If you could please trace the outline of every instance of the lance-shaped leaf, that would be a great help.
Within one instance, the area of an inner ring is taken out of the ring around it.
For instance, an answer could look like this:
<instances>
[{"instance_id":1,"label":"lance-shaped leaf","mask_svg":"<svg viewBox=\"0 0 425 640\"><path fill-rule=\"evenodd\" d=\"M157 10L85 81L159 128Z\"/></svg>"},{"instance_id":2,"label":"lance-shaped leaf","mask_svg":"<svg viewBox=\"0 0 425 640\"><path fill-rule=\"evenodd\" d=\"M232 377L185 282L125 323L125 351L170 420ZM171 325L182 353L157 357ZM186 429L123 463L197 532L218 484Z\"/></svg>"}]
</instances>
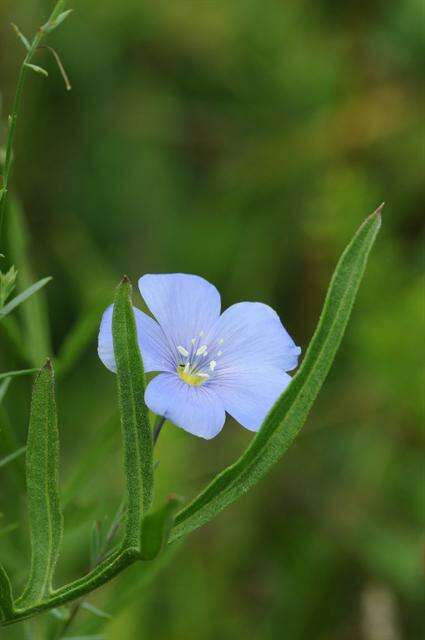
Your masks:
<instances>
[{"instance_id":1,"label":"lance-shaped leaf","mask_svg":"<svg viewBox=\"0 0 425 640\"><path fill-rule=\"evenodd\" d=\"M23 292L8 302L0 311L0 320L7 315L18 306L24 302L34 294L48 283L51 279L51 277L47 277L38 281Z\"/></svg>"},{"instance_id":2,"label":"lance-shaped leaf","mask_svg":"<svg viewBox=\"0 0 425 640\"><path fill-rule=\"evenodd\" d=\"M9 378L20 377L30 375L39 371L39 369L37 368L30 368L32 369L16 370L17 371L0 372L0 380L11 379Z\"/></svg>"},{"instance_id":3,"label":"lance-shaped leaf","mask_svg":"<svg viewBox=\"0 0 425 640\"><path fill-rule=\"evenodd\" d=\"M29 518L31 547L31 565L29 578L23 594L18 603L19 607L32 605L38 603L51 592L53 575L59 552L62 537L63 521L60 505L59 490L59 441L54 386L54 376L51 364L48 360L36 379L33 391L26 457L28 514Z\"/></svg>"},{"instance_id":4,"label":"lance-shaped leaf","mask_svg":"<svg viewBox=\"0 0 425 640\"><path fill-rule=\"evenodd\" d=\"M177 539L209 521L258 482L284 454L302 427L332 364L345 330L365 268L368 257L381 223L381 206L376 212L366 219L341 256L331 281L319 322L300 369L267 416L260 430L248 448L237 461L216 477L199 496L176 516L175 525L170 540Z\"/></svg>"},{"instance_id":5,"label":"lance-shaped leaf","mask_svg":"<svg viewBox=\"0 0 425 640\"><path fill-rule=\"evenodd\" d=\"M8 455L0 459L0 468L1 468L14 461L26 451L26 447L20 447L20 448Z\"/></svg>"},{"instance_id":6,"label":"lance-shaped leaf","mask_svg":"<svg viewBox=\"0 0 425 640\"><path fill-rule=\"evenodd\" d=\"M140 531L142 516L151 507L153 488L153 444L147 409L144 400L145 378L142 360L138 344L135 321L131 298L132 287L126 276L117 288L112 321L112 331L117 373L118 397L124 444L125 470L127 487L127 509L125 545L139 549L140 543Z\"/></svg>"},{"instance_id":7,"label":"lance-shaped leaf","mask_svg":"<svg viewBox=\"0 0 425 640\"><path fill-rule=\"evenodd\" d=\"M167 500L157 511L148 514L143 518L141 532L141 541L140 556L142 560L153 560L161 551L167 543L172 527L174 520L175 514L181 503L181 499L172 494Z\"/></svg>"},{"instance_id":8,"label":"lance-shaped leaf","mask_svg":"<svg viewBox=\"0 0 425 640\"><path fill-rule=\"evenodd\" d=\"M11 618L13 615L13 601L12 590L10 582L8 576L4 568L0 563L0 621L4 621Z\"/></svg>"}]
</instances>

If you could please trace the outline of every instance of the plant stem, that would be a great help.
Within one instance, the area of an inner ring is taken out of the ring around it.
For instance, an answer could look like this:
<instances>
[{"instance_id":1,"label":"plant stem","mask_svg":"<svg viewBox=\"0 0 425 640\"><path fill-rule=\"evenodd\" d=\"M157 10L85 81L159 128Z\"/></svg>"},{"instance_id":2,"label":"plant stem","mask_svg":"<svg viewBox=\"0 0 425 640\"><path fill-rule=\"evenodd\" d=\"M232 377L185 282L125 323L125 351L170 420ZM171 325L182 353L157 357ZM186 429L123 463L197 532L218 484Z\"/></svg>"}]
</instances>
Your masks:
<instances>
[{"instance_id":1,"label":"plant stem","mask_svg":"<svg viewBox=\"0 0 425 640\"><path fill-rule=\"evenodd\" d=\"M155 447L155 443L156 444L160 434L163 426L164 426L166 419L165 417L159 416L157 420L154 428L153 437L153 443Z\"/></svg>"},{"instance_id":2,"label":"plant stem","mask_svg":"<svg viewBox=\"0 0 425 640\"><path fill-rule=\"evenodd\" d=\"M6 149L5 158L2 175L2 185L0 193L0 240L7 202L9 187L9 180L12 163L13 147L15 137L17 120L21 104L26 75L28 68L27 66L31 61L42 40L46 33L42 26L37 32L33 39L29 49L20 67L15 95L9 120L8 132L6 142ZM62 11L65 5L67 0L58 0L46 24L52 23Z\"/></svg>"}]
</instances>

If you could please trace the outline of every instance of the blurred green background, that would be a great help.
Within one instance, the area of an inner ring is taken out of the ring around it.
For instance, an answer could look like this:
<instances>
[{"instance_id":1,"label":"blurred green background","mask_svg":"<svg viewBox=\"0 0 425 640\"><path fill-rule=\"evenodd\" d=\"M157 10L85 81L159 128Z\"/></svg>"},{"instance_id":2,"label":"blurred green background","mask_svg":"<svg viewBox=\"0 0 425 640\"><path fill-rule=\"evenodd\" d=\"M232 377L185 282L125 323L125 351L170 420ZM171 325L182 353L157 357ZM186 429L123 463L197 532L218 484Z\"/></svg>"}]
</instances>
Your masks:
<instances>
[{"instance_id":1,"label":"blurred green background","mask_svg":"<svg viewBox=\"0 0 425 640\"><path fill-rule=\"evenodd\" d=\"M53 61L40 51L37 62L48 67L50 79L29 75L19 124L12 184L22 203L13 202L8 215L8 260L20 269L20 286L46 274L55 277L44 293L23 306L1 333L0 368L6 370L40 364L46 355L56 355L66 533L58 579L75 579L88 567L91 526L98 519L104 528L120 501L122 478L119 429L116 416L115 379L96 359L96 335L99 318L123 272L135 280L145 272L184 272L201 274L219 287L225 307L241 300L261 300L275 307L296 343L307 349L337 257L363 218L385 200L384 222L341 349L325 387L300 437L274 471L254 490L164 558L154 575L145 565L135 567L89 600L114 615L111 621L81 611L68 636L96 633L109 640L148 639L418 640L423 637L423 370L423 254L420 247L423 197L421 66L425 51L421 0L379 1L145 0L73 1L75 12L49 40L60 53L74 88L67 94ZM156 450L158 499L174 490L189 499L247 446L253 435L230 420L218 438L207 443L167 424ZM25 580L28 558L22 459L0 470L0 555L18 588ZM2 0L0 7L0 82L3 106L1 144L23 50L8 24L13 21L29 36L47 18L53 3L39 0ZM30 379L13 380L1 412L0 454L24 442L29 411ZM0 638L47 638L55 618L46 614L33 623L0 631Z\"/></svg>"}]
</instances>

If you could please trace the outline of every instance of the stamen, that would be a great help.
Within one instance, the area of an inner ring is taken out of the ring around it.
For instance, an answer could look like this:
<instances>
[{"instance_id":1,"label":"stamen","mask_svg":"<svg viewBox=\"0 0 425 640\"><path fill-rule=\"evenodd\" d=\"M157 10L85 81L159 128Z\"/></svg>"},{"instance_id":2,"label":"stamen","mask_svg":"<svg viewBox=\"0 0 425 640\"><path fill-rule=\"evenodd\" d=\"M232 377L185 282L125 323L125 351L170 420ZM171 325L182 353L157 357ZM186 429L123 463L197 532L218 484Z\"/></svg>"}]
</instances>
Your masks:
<instances>
[{"instance_id":1,"label":"stamen","mask_svg":"<svg viewBox=\"0 0 425 640\"><path fill-rule=\"evenodd\" d=\"M198 348L196 352L196 356L200 356L207 353L207 345L202 345L202 346Z\"/></svg>"},{"instance_id":2,"label":"stamen","mask_svg":"<svg viewBox=\"0 0 425 640\"><path fill-rule=\"evenodd\" d=\"M190 341L192 345L194 345L196 341L196 338L192 338Z\"/></svg>"},{"instance_id":3,"label":"stamen","mask_svg":"<svg viewBox=\"0 0 425 640\"><path fill-rule=\"evenodd\" d=\"M215 368L217 363L216 362L215 360L211 360L210 364L209 362L209 366L212 372Z\"/></svg>"},{"instance_id":4,"label":"stamen","mask_svg":"<svg viewBox=\"0 0 425 640\"><path fill-rule=\"evenodd\" d=\"M205 373L196 373L197 377L203 378L205 379L209 378L209 374Z\"/></svg>"},{"instance_id":5,"label":"stamen","mask_svg":"<svg viewBox=\"0 0 425 640\"><path fill-rule=\"evenodd\" d=\"M189 356L189 352L182 346L181 345L177 346L177 351L178 349L179 353L185 357L187 357Z\"/></svg>"},{"instance_id":6,"label":"stamen","mask_svg":"<svg viewBox=\"0 0 425 640\"><path fill-rule=\"evenodd\" d=\"M222 355L222 351L221 350L217 352L217 356L221 356Z\"/></svg>"},{"instance_id":7,"label":"stamen","mask_svg":"<svg viewBox=\"0 0 425 640\"><path fill-rule=\"evenodd\" d=\"M203 330L199 332L199 336L202 337L204 335L204 331Z\"/></svg>"},{"instance_id":8,"label":"stamen","mask_svg":"<svg viewBox=\"0 0 425 640\"><path fill-rule=\"evenodd\" d=\"M224 343L224 339L222 338L220 338L218 342L219 345L222 345Z\"/></svg>"}]
</instances>

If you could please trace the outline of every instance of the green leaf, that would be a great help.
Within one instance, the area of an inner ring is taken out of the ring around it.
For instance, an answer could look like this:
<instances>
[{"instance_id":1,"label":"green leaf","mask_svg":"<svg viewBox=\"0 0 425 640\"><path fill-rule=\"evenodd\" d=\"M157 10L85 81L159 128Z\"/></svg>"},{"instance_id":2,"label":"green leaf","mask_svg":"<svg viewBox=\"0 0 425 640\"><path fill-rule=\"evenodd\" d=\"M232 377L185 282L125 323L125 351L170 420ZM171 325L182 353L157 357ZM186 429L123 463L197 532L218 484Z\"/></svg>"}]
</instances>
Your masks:
<instances>
[{"instance_id":1,"label":"green leaf","mask_svg":"<svg viewBox=\"0 0 425 640\"><path fill-rule=\"evenodd\" d=\"M65 11L61 13L55 18L51 19L45 24L40 28L46 33L50 33L58 27L73 11L72 9Z\"/></svg>"},{"instance_id":2,"label":"green leaf","mask_svg":"<svg viewBox=\"0 0 425 640\"><path fill-rule=\"evenodd\" d=\"M6 394L10 384L11 380L10 378L6 378L0 385L0 404L1 404Z\"/></svg>"},{"instance_id":3,"label":"green leaf","mask_svg":"<svg viewBox=\"0 0 425 640\"><path fill-rule=\"evenodd\" d=\"M127 509L126 528L124 545L138 549L140 545L140 530L143 513L147 512L151 506L153 490L153 445L147 407L144 402L145 378L142 360L138 344L135 321L131 298L132 287L126 276L117 289L115 300L112 323L113 340L117 371L118 397L124 444L125 470L127 486Z\"/></svg>"},{"instance_id":4,"label":"green leaf","mask_svg":"<svg viewBox=\"0 0 425 640\"><path fill-rule=\"evenodd\" d=\"M12 265L8 271L4 273L0 271L0 309L3 308L6 301L9 297L15 287L16 282L17 272L16 268Z\"/></svg>"},{"instance_id":5,"label":"green leaf","mask_svg":"<svg viewBox=\"0 0 425 640\"><path fill-rule=\"evenodd\" d=\"M49 282L51 281L52 277L47 277L40 280L34 284L17 296L15 297L0 310L0 319L4 318L7 315L12 311L18 306L24 302Z\"/></svg>"},{"instance_id":6,"label":"green leaf","mask_svg":"<svg viewBox=\"0 0 425 640\"><path fill-rule=\"evenodd\" d=\"M24 66L43 76L48 77L48 72L43 68L37 65L36 65L29 63L24 63Z\"/></svg>"},{"instance_id":7,"label":"green leaf","mask_svg":"<svg viewBox=\"0 0 425 640\"><path fill-rule=\"evenodd\" d=\"M27 469L27 490L28 510L31 539L31 567L28 582L19 603L20 607L36 604L52 592L52 580L61 542L63 525L59 494L59 442L54 387L54 376L51 363L48 361L39 374L34 385L27 445L26 463Z\"/></svg>"},{"instance_id":8,"label":"green leaf","mask_svg":"<svg viewBox=\"0 0 425 640\"><path fill-rule=\"evenodd\" d=\"M183 500L173 495L168 498L165 504L156 511L148 514L142 519L141 538L141 547L140 556L142 560L152 560L157 557L166 544L168 540L173 524L176 512Z\"/></svg>"},{"instance_id":9,"label":"green leaf","mask_svg":"<svg viewBox=\"0 0 425 640\"><path fill-rule=\"evenodd\" d=\"M172 541L203 525L255 485L284 454L302 427L333 362L345 330L366 265L367 259L381 224L381 206L376 212L366 219L342 255L332 278L319 322L300 369L267 416L260 430L248 448L236 462L221 473L208 485L204 491L176 516L175 526L171 536Z\"/></svg>"},{"instance_id":10,"label":"green leaf","mask_svg":"<svg viewBox=\"0 0 425 640\"><path fill-rule=\"evenodd\" d=\"M5 466L16 459L20 456L26 451L26 447L24 446L25 447L21 447L12 453L1 459L0 460L0 468L4 467Z\"/></svg>"},{"instance_id":11,"label":"green leaf","mask_svg":"<svg viewBox=\"0 0 425 640\"><path fill-rule=\"evenodd\" d=\"M14 608L13 603L12 588L8 576L4 568L0 563L0 621L3 621L11 617L12 617Z\"/></svg>"},{"instance_id":12,"label":"green leaf","mask_svg":"<svg viewBox=\"0 0 425 640\"><path fill-rule=\"evenodd\" d=\"M41 290L19 307L19 315L22 322L22 333L18 345L28 361L33 366L39 366L51 352L48 317L46 307L44 291ZM7 228L10 251L18 271L17 281L19 290L23 291L30 287L37 279L32 270L29 257L30 249L30 238L26 222L25 213L17 197L12 197L9 201L10 216L7 218L8 224ZM16 332L13 326L6 326L15 317L9 317L2 322L2 329L7 331L11 339L15 342Z\"/></svg>"},{"instance_id":13,"label":"green leaf","mask_svg":"<svg viewBox=\"0 0 425 640\"><path fill-rule=\"evenodd\" d=\"M29 369L19 370L14 371L4 372L0 373L0 380L9 379L9 378L18 377L29 375L33 374L38 372L40 370L37 368L33 368Z\"/></svg>"},{"instance_id":14,"label":"green leaf","mask_svg":"<svg viewBox=\"0 0 425 640\"><path fill-rule=\"evenodd\" d=\"M28 52L30 49L30 44L28 40L22 33L16 24L12 23L11 24L11 25L15 32L17 36Z\"/></svg>"},{"instance_id":15,"label":"green leaf","mask_svg":"<svg viewBox=\"0 0 425 640\"><path fill-rule=\"evenodd\" d=\"M81 607L96 616L102 619L109 619L113 616L99 609L90 603L86 601L82 603Z\"/></svg>"}]
</instances>

